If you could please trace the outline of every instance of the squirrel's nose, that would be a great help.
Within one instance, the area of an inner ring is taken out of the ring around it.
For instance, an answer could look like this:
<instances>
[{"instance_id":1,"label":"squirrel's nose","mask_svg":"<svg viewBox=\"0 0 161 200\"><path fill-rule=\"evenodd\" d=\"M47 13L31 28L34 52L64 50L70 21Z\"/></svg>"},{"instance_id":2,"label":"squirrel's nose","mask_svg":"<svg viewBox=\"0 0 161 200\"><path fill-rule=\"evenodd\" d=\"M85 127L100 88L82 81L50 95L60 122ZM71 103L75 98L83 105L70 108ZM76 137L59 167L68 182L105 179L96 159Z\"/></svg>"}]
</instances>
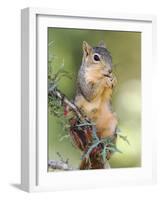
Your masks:
<instances>
[{"instance_id":1,"label":"squirrel's nose","mask_svg":"<svg viewBox=\"0 0 161 200\"><path fill-rule=\"evenodd\" d=\"M112 69L110 69L109 68L108 73L112 73Z\"/></svg>"},{"instance_id":2,"label":"squirrel's nose","mask_svg":"<svg viewBox=\"0 0 161 200\"><path fill-rule=\"evenodd\" d=\"M104 71L105 74L111 74L112 73L112 69L105 68Z\"/></svg>"}]
</instances>

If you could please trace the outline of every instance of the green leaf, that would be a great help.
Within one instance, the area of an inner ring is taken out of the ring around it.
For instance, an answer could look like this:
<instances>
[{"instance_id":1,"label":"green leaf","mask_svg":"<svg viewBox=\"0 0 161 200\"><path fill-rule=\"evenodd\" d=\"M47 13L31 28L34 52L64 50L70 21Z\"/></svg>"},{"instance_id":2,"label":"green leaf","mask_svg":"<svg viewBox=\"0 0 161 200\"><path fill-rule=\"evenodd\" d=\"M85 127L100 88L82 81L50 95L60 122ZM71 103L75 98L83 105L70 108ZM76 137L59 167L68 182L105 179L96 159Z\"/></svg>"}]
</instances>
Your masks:
<instances>
[{"instance_id":1,"label":"green leaf","mask_svg":"<svg viewBox=\"0 0 161 200\"><path fill-rule=\"evenodd\" d=\"M104 162L106 161L107 151L108 151L105 146L104 147L101 154Z\"/></svg>"},{"instance_id":2,"label":"green leaf","mask_svg":"<svg viewBox=\"0 0 161 200\"><path fill-rule=\"evenodd\" d=\"M58 140L61 142L65 139L69 138L69 135L65 135L63 136Z\"/></svg>"},{"instance_id":3,"label":"green leaf","mask_svg":"<svg viewBox=\"0 0 161 200\"><path fill-rule=\"evenodd\" d=\"M117 152L122 153L116 146L114 147L107 147L105 148L113 153Z\"/></svg>"},{"instance_id":4,"label":"green leaf","mask_svg":"<svg viewBox=\"0 0 161 200\"><path fill-rule=\"evenodd\" d=\"M96 127L93 123L92 128L92 138L93 142L97 142L95 143L99 142L99 139L96 132Z\"/></svg>"},{"instance_id":5,"label":"green leaf","mask_svg":"<svg viewBox=\"0 0 161 200\"><path fill-rule=\"evenodd\" d=\"M119 137L129 144L130 146L130 143L128 139L127 140L127 136L124 136L120 134L116 134L120 136Z\"/></svg>"},{"instance_id":6,"label":"green leaf","mask_svg":"<svg viewBox=\"0 0 161 200\"><path fill-rule=\"evenodd\" d=\"M101 141L99 141L93 144L89 147L87 152L85 152L85 153L82 157L82 159L87 158L88 158L93 149L98 146L98 143L99 145Z\"/></svg>"}]
</instances>

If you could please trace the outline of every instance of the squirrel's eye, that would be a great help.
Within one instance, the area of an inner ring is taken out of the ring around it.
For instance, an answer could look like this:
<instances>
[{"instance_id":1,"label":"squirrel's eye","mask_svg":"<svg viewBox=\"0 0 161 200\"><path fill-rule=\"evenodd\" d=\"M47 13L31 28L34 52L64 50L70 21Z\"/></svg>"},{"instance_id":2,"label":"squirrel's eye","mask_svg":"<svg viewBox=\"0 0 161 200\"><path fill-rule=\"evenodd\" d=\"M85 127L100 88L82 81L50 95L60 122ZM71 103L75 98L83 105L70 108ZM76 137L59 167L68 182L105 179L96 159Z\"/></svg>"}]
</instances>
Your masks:
<instances>
[{"instance_id":1,"label":"squirrel's eye","mask_svg":"<svg viewBox=\"0 0 161 200\"><path fill-rule=\"evenodd\" d=\"M100 61L100 59L99 55L95 54L94 53L93 59L94 57L94 61Z\"/></svg>"}]
</instances>

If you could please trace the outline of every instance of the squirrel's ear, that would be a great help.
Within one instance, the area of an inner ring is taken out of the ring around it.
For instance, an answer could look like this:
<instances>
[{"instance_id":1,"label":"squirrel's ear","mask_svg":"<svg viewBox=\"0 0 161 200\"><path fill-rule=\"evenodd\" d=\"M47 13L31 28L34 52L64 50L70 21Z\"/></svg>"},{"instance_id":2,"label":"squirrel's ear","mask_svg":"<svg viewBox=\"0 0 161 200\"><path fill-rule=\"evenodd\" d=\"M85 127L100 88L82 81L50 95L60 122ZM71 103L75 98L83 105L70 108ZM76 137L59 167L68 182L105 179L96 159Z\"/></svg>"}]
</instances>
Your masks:
<instances>
[{"instance_id":1,"label":"squirrel's ear","mask_svg":"<svg viewBox=\"0 0 161 200\"><path fill-rule=\"evenodd\" d=\"M82 46L84 55L87 56L91 53L92 49L92 47L85 41L83 41L83 45Z\"/></svg>"},{"instance_id":2,"label":"squirrel's ear","mask_svg":"<svg viewBox=\"0 0 161 200\"><path fill-rule=\"evenodd\" d=\"M101 47L106 48L106 45L102 39L98 44L98 47Z\"/></svg>"}]
</instances>

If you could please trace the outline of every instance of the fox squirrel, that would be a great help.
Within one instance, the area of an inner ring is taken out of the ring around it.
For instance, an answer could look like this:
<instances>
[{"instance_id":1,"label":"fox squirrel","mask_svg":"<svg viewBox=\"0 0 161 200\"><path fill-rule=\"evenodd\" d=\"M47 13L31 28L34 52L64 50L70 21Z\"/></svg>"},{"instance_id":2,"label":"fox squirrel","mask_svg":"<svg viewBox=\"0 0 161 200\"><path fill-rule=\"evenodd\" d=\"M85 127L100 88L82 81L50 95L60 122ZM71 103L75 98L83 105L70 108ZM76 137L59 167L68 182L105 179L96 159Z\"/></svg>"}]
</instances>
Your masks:
<instances>
[{"instance_id":1,"label":"fox squirrel","mask_svg":"<svg viewBox=\"0 0 161 200\"><path fill-rule=\"evenodd\" d=\"M83 44L83 54L82 63L80 69L78 73L77 82L77 90L74 102L79 109L82 110L89 119L96 124L97 134L99 138L103 138L114 135L116 131L118 121L116 114L112 111L111 102L111 97L113 89L116 83L116 77L112 73L112 58L104 43L100 42L97 47L91 47L88 43L84 41Z\"/></svg>"}]
</instances>

